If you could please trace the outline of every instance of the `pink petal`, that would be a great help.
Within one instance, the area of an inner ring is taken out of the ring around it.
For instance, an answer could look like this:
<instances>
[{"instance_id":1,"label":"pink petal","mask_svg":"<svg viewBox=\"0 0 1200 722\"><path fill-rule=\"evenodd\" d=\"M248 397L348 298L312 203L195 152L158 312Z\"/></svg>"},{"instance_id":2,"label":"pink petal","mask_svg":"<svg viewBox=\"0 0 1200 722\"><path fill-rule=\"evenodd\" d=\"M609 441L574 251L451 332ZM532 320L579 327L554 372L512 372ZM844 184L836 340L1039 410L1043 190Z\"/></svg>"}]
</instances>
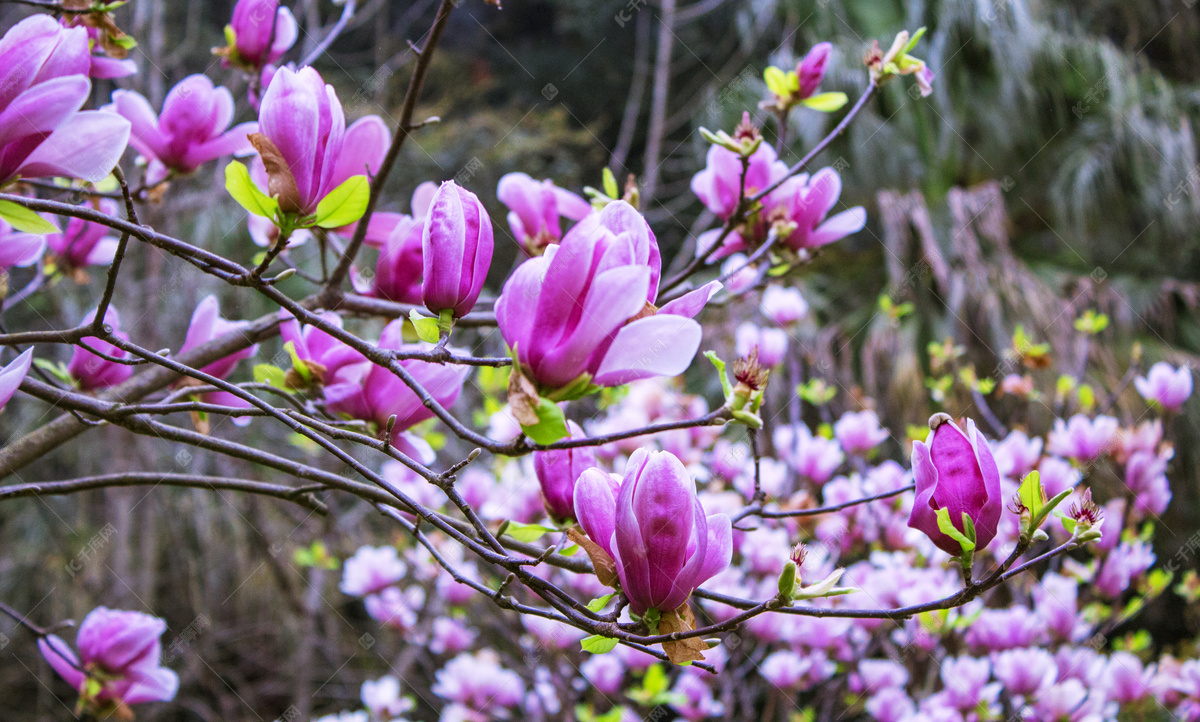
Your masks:
<instances>
[{"instance_id":1,"label":"pink petal","mask_svg":"<svg viewBox=\"0 0 1200 722\"><path fill-rule=\"evenodd\" d=\"M659 376L675 376L684 372L691 363L700 345L702 330L698 323L683 316L658 314L634 321L621 328L597 370L594 382L606 386L621 385L635 380Z\"/></svg>"}]
</instances>

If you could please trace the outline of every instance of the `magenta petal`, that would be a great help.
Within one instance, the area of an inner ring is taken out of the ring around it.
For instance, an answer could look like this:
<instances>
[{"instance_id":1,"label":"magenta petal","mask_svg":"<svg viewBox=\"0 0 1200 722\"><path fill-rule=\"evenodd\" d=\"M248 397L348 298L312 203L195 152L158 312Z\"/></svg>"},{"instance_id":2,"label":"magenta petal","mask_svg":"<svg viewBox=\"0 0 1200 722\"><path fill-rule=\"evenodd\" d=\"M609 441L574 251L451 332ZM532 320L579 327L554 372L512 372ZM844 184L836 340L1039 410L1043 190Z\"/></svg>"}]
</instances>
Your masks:
<instances>
[{"instance_id":1,"label":"magenta petal","mask_svg":"<svg viewBox=\"0 0 1200 722\"><path fill-rule=\"evenodd\" d=\"M336 162L333 184L334 188L352 176L368 174L372 176L377 173L380 165L391 143L391 134L389 128L379 116L371 115L361 118L346 128L343 144L343 150Z\"/></svg>"},{"instance_id":2,"label":"magenta petal","mask_svg":"<svg viewBox=\"0 0 1200 722\"><path fill-rule=\"evenodd\" d=\"M620 488L617 481L610 475L596 468L591 468L584 471L576 481L572 500L578 522L590 538L612 555L612 539L616 523L616 498Z\"/></svg>"},{"instance_id":3,"label":"magenta petal","mask_svg":"<svg viewBox=\"0 0 1200 722\"><path fill-rule=\"evenodd\" d=\"M15 393L26 376L31 366L33 358L33 350L30 348L21 353L18 357L7 365L0 369L0 410L4 407Z\"/></svg>"},{"instance_id":4,"label":"magenta petal","mask_svg":"<svg viewBox=\"0 0 1200 722\"><path fill-rule=\"evenodd\" d=\"M30 154L18 170L19 175L31 177L61 176L81 179L96 183L107 177L124 151L130 134L130 122L117 114L98 111L81 111L61 125Z\"/></svg>"},{"instance_id":5,"label":"magenta petal","mask_svg":"<svg viewBox=\"0 0 1200 722\"><path fill-rule=\"evenodd\" d=\"M702 336L701 326L695 321L683 316L658 314L634 321L621 328L596 371L594 382L606 386L620 385L639 379L657 376L675 376L684 372L691 363L698 349Z\"/></svg>"},{"instance_id":6,"label":"magenta petal","mask_svg":"<svg viewBox=\"0 0 1200 722\"><path fill-rule=\"evenodd\" d=\"M179 684L178 674L169 669L157 667L138 675L124 696L124 703L129 704L135 704L160 701L171 701L177 693Z\"/></svg>"},{"instance_id":7,"label":"magenta petal","mask_svg":"<svg viewBox=\"0 0 1200 722\"><path fill-rule=\"evenodd\" d=\"M659 309L658 314L682 316L688 318L694 318L704 307L715 293L719 291L723 286L720 282L714 280L664 305Z\"/></svg>"},{"instance_id":8,"label":"magenta petal","mask_svg":"<svg viewBox=\"0 0 1200 722\"><path fill-rule=\"evenodd\" d=\"M85 679L84 673L79 669L80 665L78 658L65 641L55 635L49 635L38 640L38 646L43 656L53 669L76 690L80 689Z\"/></svg>"},{"instance_id":9,"label":"magenta petal","mask_svg":"<svg viewBox=\"0 0 1200 722\"><path fill-rule=\"evenodd\" d=\"M589 202L577 194L565 189L555 186L553 190L556 197L559 214L571 220L577 221L581 220L592 212L592 207Z\"/></svg>"},{"instance_id":10,"label":"magenta petal","mask_svg":"<svg viewBox=\"0 0 1200 722\"><path fill-rule=\"evenodd\" d=\"M90 91L90 82L84 76L66 76L49 80L31 87L16 98L0 114L0 146L30 136L50 133L82 107Z\"/></svg>"},{"instance_id":11,"label":"magenta petal","mask_svg":"<svg viewBox=\"0 0 1200 722\"><path fill-rule=\"evenodd\" d=\"M111 103L103 108L103 110L116 113L128 120L131 125L129 144L141 154L149 158L158 158L163 152L163 138L158 126L158 117L147 99L137 92L130 90L119 89L113 92Z\"/></svg>"},{"instance_id":12,"label":"magenta petal","mask_svg":"<svg viewBox=\"0 0 1200 722\"><path fill-rule=\"evenodd\" d=\"M112 79L130 76L137 72L137 66L133 60L110 58L105 56L92 55L89 76L95 79Z\"/></svg>"},{"instance_id":13,"label":"magenta petal","mask_svg":"<svg viewBox=\"0 0 1200 722\"><path fill-rule=\"evenodd\" d=\"M38 261L44 253L47 244L44 236L13 231L4 223L0 220L0 269L14 267L27 267Z\"/></svg>"},{"instance_id":14,"label":"magenta petal","mask_svg":"<svg viewBox=\"0 0 1200 722\"><path fill-rule=\"evenodd\" d=\"M692 581L693 587L698 587L727 568L731 562L733 546L732 537L732 523L730 518L727 514L721 513L707 516L707 529L708 535L707 546L704 559Z\"/></svg>"},{"instance_id":15,"label":"magenta petal","mask_svg":"<svg viewBox=\"0 0 1200 722\"><path fill-rule=\"evenodd\" d=\"M862 230L866 223L866 212L864 208L859 206L840 213L830 218L816 228L810 235L811 247L817 247L831 243Z\"/></svg>"}]
</instances>

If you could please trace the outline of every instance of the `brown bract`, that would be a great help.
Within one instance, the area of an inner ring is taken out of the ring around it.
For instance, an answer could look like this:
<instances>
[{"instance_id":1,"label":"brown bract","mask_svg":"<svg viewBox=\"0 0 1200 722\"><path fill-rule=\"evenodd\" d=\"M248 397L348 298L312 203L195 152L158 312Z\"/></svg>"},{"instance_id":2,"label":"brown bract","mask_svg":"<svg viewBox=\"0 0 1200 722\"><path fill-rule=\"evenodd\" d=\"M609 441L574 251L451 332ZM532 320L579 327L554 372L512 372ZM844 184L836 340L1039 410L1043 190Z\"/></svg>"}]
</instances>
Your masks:
<instances>
[{"instance_id":1,"label":"brown bract","mask_svg":"<svg viewBox=\"0 0 1200 722\"><path fill-rule=\"evenodd\" d=\"M282 154L271 140L262 133L254 133L247 136L249 140L261 157L268 176L268 194L278 200L280 210L287 213L302 212L301 201L295 178Z\"/></svg>"},{"instance_id":2,"label":"brown bract","mask_svg":"<svg viewBox=\"0 0 1200 722\"><path fill-rule=\"evenodd\" d=\"M538 404L538 395L537 390L533 383L521 373L515 364L510 374L508 390L508 402L513 415L522 426L535 426L540 422L536 411Z\"/></svg>"},{"instance_id":3,"label":"brown bract","mask_svg":"<svg viewBox=\"0 0 1200 722\"><path fill-rule=\"evenodd\" d=\"M618 577L614 561L603 548L589 538L577 528L572 528L567 531L568 538L584 550L591 560L597 576L600 582L605 585L614 588L618 588Z\"/></svg>"},{"instance_id":4,"label":"brown bract","mask_svg":"<svg viewBox=\"0 0 1200 722\"><path fill-rule=\"evenodd\" d=\"M703 653L708 647L704 641L696 636L676 641L667 641L662 643L663 650L674 664L703 661ZM695 619L689 604L686 602L674 611L662 613L658 626L658 634L669 634L679 632L688 632L695 629Z\"/></svg>"}]
</instances>

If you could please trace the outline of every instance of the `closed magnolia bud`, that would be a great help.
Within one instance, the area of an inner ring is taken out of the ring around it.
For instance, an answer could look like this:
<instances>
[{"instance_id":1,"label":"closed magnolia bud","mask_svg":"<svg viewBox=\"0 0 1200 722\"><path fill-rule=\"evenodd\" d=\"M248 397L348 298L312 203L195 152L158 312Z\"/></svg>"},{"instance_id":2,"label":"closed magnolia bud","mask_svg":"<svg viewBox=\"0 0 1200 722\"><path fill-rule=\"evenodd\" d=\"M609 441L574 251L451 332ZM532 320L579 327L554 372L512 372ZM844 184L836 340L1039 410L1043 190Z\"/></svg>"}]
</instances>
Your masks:
<instances>
[{"instance_id":1,"label":"closed magnolia bud","mask_svg":"<svg viewBox=\"0 0 1200 722\"><path fill-rule=\"evenodd\" d=\"M558 521L571 520L576 519L573 500L575 484L583 472L597 465L595 451L590 447L579 447L575 448L534 452L533 457L534 466L548 513ZM571 439L584 438L584 431L572 420L568 425Z\"/></svg>"},{"instance_id":2,"label":"closed magnolia bud","mask_svg":"<svg viewBox=\"0 0 1200 722\"><path fill-rule=\"evenodd\" d=\"M493 251L493 231L490 219L478 196L447 180L436 192L425 220L422 238L423 270L422 295L424 304L434 315L449 310L457 319L472 310L486 279Z\"/></svg>"},{"instance_id":3,"label":"closed magnolia bud","mask_svg":"<svg viewBox=\"0 0 1200 722\"><path fill-rule=\"evenodd\" d=\"M814 46L805 56L797 66L797 72L800 84L799 92L800 98L807 98L813 96L824 78L832 48L832 44L828 42L822 42Z\"/></svg>"},{"instance_id":4,"label":"closed magnolia bud","mask_svg":"<svg viewBox=\"0 0 1200 722\"><path fill-rule=\"evenodd\" d=\"M973 421L968 419L965 433L943 412L930 418L930 434L925 442L917 441L913 443L912 464L917 492L908 526L924 532L940 549L952 555L961 554L961 544L938 529L937 510L948 509L950 522L961 532L965 532L962 518L964 514L971 519L975 529L977 551L986 547L995 536L1003 507L998 469L986 439L978 432Z\"/></svg>"}]
</instances>

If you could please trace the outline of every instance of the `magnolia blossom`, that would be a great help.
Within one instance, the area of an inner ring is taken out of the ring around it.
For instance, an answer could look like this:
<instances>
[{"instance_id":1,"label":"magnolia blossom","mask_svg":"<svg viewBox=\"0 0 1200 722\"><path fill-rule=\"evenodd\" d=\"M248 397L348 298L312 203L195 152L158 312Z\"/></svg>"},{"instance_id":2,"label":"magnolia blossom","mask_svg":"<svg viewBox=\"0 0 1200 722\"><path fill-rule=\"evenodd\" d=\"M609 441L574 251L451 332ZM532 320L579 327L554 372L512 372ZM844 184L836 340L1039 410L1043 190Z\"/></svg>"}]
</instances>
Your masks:
<instances>
[{"instance_id":1,"label":"magnolia blossom","mask_svg":"<svg viewBox=\"0 0 1200 722\"><path fill-rule=\"evenodd\" d=\"M828 42L822 42L813 46L798 64L796 70L799 81L799 97L802 99L811 97L816 93L825 75L832 49L832 44Z\"/></svg>"},{"instance_id":2,"label":"magnolia blossom","mask_svg":"<svg viewBox=\"0 0 1200 722\"><path fill-rule=\"evenodd\" d=\"M370 713L380 720L390 720L413 709L415 704L411 698L401 696L401 685L399 680L390 674L375 680L366 680L361 687L361 701Z\"/></svg>"},{"instance_id":3,"label":"magnolia blossom","mask_svg":"<svg viewBox=\"0 0 1200 722\"><path fill-rule=\"evenodd\" d=\"M507 281L495 306L499 329L520 365L520 369L546 393L587 380L604 387L660 375L675 376L687 368L699 347L702 328L693 318L721 285L714 281L656 310L647 306L656 298L661 264L657 243L644 218L627 203L617 200L579 223L556 245L549 246L545 255L523 262Z\"/></svg>"},{"instance_id":4,"label":"magnolia blossom","mask_svg":"<svg viewBox=\"0 0 1200 722\"><path fill-rule=\"evenodd\" d=\"M296 72L286 67L276 71L262 99L259 121L260 132L249 137L260 156L267 180L266 194L277 197L281 211L303 215L312 214L321 200L342 181L337 175L339 159L342 153L346 129L342 106L332 86L325 84L319 73L309 66Z\"/></svg>"},{"instance_id":5,"label":"magnolia blossom","mask_svg":"<svg viewBox=\"0 0 1200 722\"><path fill-rule=\"evenodd\" d=\"M489 269L493 250L493 231L490 218L478 197L448 180L440 186L433 199L422 230L422 258L423 262L422 299L427 309L436 314L449 310L456 319L464 316L472 309L481 291Z\"/></svg>"},{"instance_id":6,"label":"magnolia blossom","mask_svg":"<svg viewBox=\"0 0 1200 722\"><path fill-rule=\"evenodd\" d=\"M33 359L33 351L31 347L18 355L16 359L0 369L0 409L1 411L18 389L30 369Z\"/></svg>"},{"instance_id":7,"label":"magnolia blossom","mask_svg":"<svg viewBox=\"0 0 1200 722\"><path fill-rule=\"evenodd\" d=\"M414 191L411 204L412 215L378 212L372 215L365 241L367 245L380 248L374 274L369 280L355 275L355 287L360 293L397 302L421 304L423 264L423 235L424 221L438 186L431 182L423 182Z\"/></svg>"},{"instance_id":8,"label":"magnolia blossom","mask_svg":"<svg viewBox=\"0 0 1200 722\"><path fill-rule=\"evenodd\" d=\"M853 454L863 454L873 449L888 438L889 432L880 426L878 418L874 411L868 410L857 412L846 412L834 425L834 435L842 448Z\"/></svg>"},{"instance_id":9,"label":"magnolia blossom","mask_svg":"<svg viewBox=\"0 0 1200 722\"><path fill-rule=\"evenodd\" d=\"M121 705L170 700L175 697L179 681L175 672L160 666L162 649L160 639L167 624L160 618L134 611L123 611L97 607L88 614L80 625L76 639L77 654L57 635L49 635L38 640L38 646L50 666L79 692L103 709Z\"/></svg>"},{"instance_id":10,"label":"magnolia blossom","mask_svg":"<svg viewBox=\"0 0 1200 722\"><path fill-rule=\"evenodd\" d=\"M107 53L113 48L105 48L105 42L106 30L98 27L88 26L81 20L81 16L68 15L60 18L59 22L65 27L82 27L87 30L89 43L91 51L88 75L94 79L112 79L130 76L137 72L137 66L133 60L122 57L110 57Z\"/></svg>"},{"instance_id":11,"label":"magnolia blossom","mask_svg":"<svg viewBox=\"0 0 1200 722\"><path fill-rule=\"evenodd\" d=\"M192 316L183 345L179 351L182 353L231 333L242 332L249 325L245 321L229 321L220 315L219 301L211 295L204 298L197 306ZM240 361L256 354L259 347L255 344L215 361L200 369L202 372L223 380L229 376ZM229 392L223 391L216 391L203 394L206 402L238 408L249 408L249 403ZM250 417L233 417L234 424L243 425L249 423Z\"/></svg>"},{"instance_id":12,"label":"magnolia blossom","mask_svg":"<svg viewBox=\"0 0 1200 722\"><path fill-rule=\"evenodd\" d=\"M343 571L343 578L339 588L343 593L354 596L365 596L377 593L403 579L407 571L407 566L399 557L395 548L390 546L382 547L365 546L358 549L353 556L346 560Z\"/></svg>"},{"instance_id":13,"label":"magnolia blossom","mask_svg":"<svg viewBox=\"0 0 1200 722\"><path fill-rule=\"evenodd\" d=\"M66 28L46 14L35 14L17 23L0 40L0 128L5 129L0 139L0 187L18 177L37 177L60 176L99 182L108 175L123 153L130 134L130 122L113 113L80 110L90 95L91 83L88 77L91 61L87 29L82 27Z\"/></svg>"},{"instance_id":14,"label":"magnolia blossom","mask_svg":"<svg viewBox=\"0 0 1200 722\"><path fill-rule=\"evenodd\" d=\"M841 176L832 168L824 168L811 177L801 174L787 180L771 194L768 200L769 216L797 224L795 230L782 241L794 250L812 249L837 241L862 229L866 222L866 211L860 206L848 209L829 217L830 212L838 202L842 188Z\"/></svg>"},{"instance_id":15,"label":"magnolia blossom","mask_svg":"<svg viewBox=\"0 0 1200 722\"><path fill-rule=\"evenodd\" d=\"M1191 396L1193 389L1193 381L1190 368L1183 366L1176 369L1166 362L1158 362L1152 366L1146 376L1138 376L1134 381L1135 387L1145 400L1154 403L1169 411L1178 411L1185 401Z\"/></svg>"},{"instance_id":16,"label":"magnolia blossom","mask_svg":"<svg viewBox=\"0 0 1200 722\"><path fill-rule=\"evenodd\" d=\"M742 196L753 196L786 176L788 171L788 165L780 160L769 143L763 142L750 157L746 168L744 186L742 178L743 167L741 157L732 151L718 145L712 145L707 152L705 168L692 178L691 188L707 209L723 220L733 215Z\"/></svg>"},{"instance_id":17,"label":"magnolia blossom","mask_svg":"<svg viewBox=\"0 0 1200 722\"><path fill-rule=\"evenodd\" d=\"M535 452L533 456L534 466L548 513L558 520L575 519L573 503L574 489L577 480L584 470L596 466L596 453L591 447L579 447L575 448ZM569 438L578 439L587 436L574 421L568 422Z\"/></svg>"},{"instance_id":18,"label":"magnolia blossom","mask_svg":"<svg viewBox=\"0 0 1200 722\"><path fill-rule=\"evenodd\" d=\"M66 271L74 271L89 265L106 265L112 262L119 242L118 238L112 235L112 229L101 223L88 221L72 216L67 221L66 228L64 232L48 234L45 238L46 244L55 256L56 264ZM99 202L99 211L110 216L118 214L118 207L114 201L102 198Z\"/></svg>"},{"instance_id":19,"label":"magnolia blossom","mask_svg":"<svg viewBox=\"0 0 1200 722\"><path fill-rule=\"evenodd\" d=\"M226 35L232 34L231 46L222 50L224 65L237 65L249 69L255 69L276 61L293 46L298 37L298 25L290 10L279 6L278 0L237 0Z\"/></svg>"},{"instance_id":20,"label":"magnolia blossom","mask_svg":"<svg viewBox=\"0 0 1200 722\"><path fill-rule=\"evenodd\" d=\"M845 455L838 441L818 435L814 436L806 426L802 424L795 427L779 427L776 431L774 439L776 448L781 456L786 459L797 472L818 485L826 484L845 459Z\"/></svg>"},{"instance_id":21,"label":"magnolia blossom","mask_svg":"<svg viewBox=\"0 0 1200 722\"><path fill-rule=\"evenodd\" d=\"M432 690L438 696L448 700L465 712L491 713L519 705L524 698L525 686L519 674L501 667L498 655L491 649L471 654L459 654L436 674L436 681ZM463 715L457 719L477 719Z\"/></svg>"},{"instance_id":22,"label":"magnolia blossom","mask_svg":"<svg viewBox=\"0 0 1200 722\"><path fill-rule=\"evenodd\" d=\"M789 326L807 315L808 305L798 288L771 285L763 293L760 309L765 317L774 323L781 326Z\"/></svg>"},{"instance_id":23,"label":"magnolia blossom","mask_svg":"<svg viewBox=\"0 0 1200 722\"><path fill-rule=\"evenodd\" d=\"M500 177L496 192L498 200L510 209L507 219L513 234L522 247L532 253L540 253L546 245L557 242L562 238L560 216L575 221L583 219L592 211L591 205L577 194L558 187L549 178L538 182L525 173L513 172Z\"/></svg>"},{"instance_id":24,"label":"magnolia blossom","mask_svg":"<svg viewBox=\"0 0 1200 722\"><path fill-rule=\"evenodd\" d=\"M748 322L740 325L735 332L735 349L738 356L744 358L748 358L753 351L757 350L757 357L760 364L765 367L773 367L779 365L786 355L789 337L787 332L781 329L773 328L762 328Z\"/></svg>"},{"instance_id":25,"label":"magnolia blossom","mask_svg":"<svg viewBox=\"0 0 1200 722\"><path fill-rule=\"evenodd\" d=\"M234 113L234 104L229 89L215 86L206 75L196 74L187 77L171 89L165 99L161 115L155 113L148 100L133 90L118 90L113 93L112 103L104 108L117 113L129 120L132 126L131 144L148 163L145 180L148 184L158 183L172 173L186 174L194 172L203 163L227 155L244 155L254 152L247 136L258 131L257 122L246 122L230 128Z\"/></svg>"},{"instance_id":26,"label":"magnolia blossom","mask_svg":"<svg viewBox=\"0 0 1200 722\"><path fill-rule=\"evenodd\" d=\"M0 271L14 267L27 267L36 263L41 259L46 248L46 239L44 235L16 231L6 222L0 219Z\"/></svg>"},{"instance_id":27,"label":"magnolia blossom","mask_svg":"<svg viewBox=\"0 0 1200 722\"><path fill-rule=\"evenodd\" d=\"M730 518L725 514L707 514L697 498L695 483L677 458L667 452L650 452L640 448L630 457L621 482L597 469L585 471L576 484L574 502L579 523L591 538L614 559L622 589L629 599L632 612L643 615L650 607L665 612L677 609L687 601L694 589L729 565L732 552L732 532Z\"/></svg>"},{"instance_id":28,"label":"magnolia blossom","mask_svg":"<svg viewBox=\"0 0 1200 722\"><path fill-rule=\"evenodd\" d=\"M79 388L85 391L92 391L117 385L132 377L133 369L131 365L118 363L97 355L80 346L75 346L66 369L76 381ZM88 346L100 352L116 358L128 358L128 353L106 340L88 336L82 339ZM120 330L120 319L116 307L109 306L105 313L104 324L110 327L114 336L124 341L129 341L129 336ZM82 318L81 325L87 325L93 322L97 309L95 309Z\"/></svg>"},{"instance_id":29,"label":"magnolia blossom","mask_svg":"<svg viewBox=\"0 0 1200 722\"><path fill-rule=\"evenodd\" d=\"M995 536L1004 504L1000 491L1000 475L988 444L969 418L965 434L946 414L936 414L930 421L931 430L926 442L914 441L912 455L912 466L917 492L908 526L924 532L941 550L956 556L962 552L959 542L939 530L936 512L944 507L949 513L949 520L959 532L965 532L963 514L970 518L975 528L977 550L986 547Z\"/></svg>"},{"instance_id":30,"label":"magnolia blossom","mask_svg":"<svg viewBox=\"0 0 1200 722\"><path fill-rule=\"evenodd\" d=\"M1047 451L1084 462L1089 462L1109 452L1116 439L1119 429L1119 421L1113 417L1100 415L1092 419L1082 414L1076 414L1065 422L1061 419L1056 419L1053 429L1048 437Z\"/></svg>"},{"instance_id":31,"label":"magnolia blossom","mask_svg":"<svg viewBox=\"0 0 1200 722\"><path fill-rule=\"evenodd\" d=\"M432 449L423 440L406 433L408 429L434 415L407 384L389 370L366 360L340 364L325 376L324 399L327 410L374 423L382 430L392 416L396 417L391 433L392 443L400 450L431 462L433 457ZM415 378L426 391L443 406L451 405L458 398L470 367L452 364L436 364L413 359L397 362ZM412 350L425 348L403 344L403 320L395 320L385 327L378 345L383 349Z\"/></svg>"}]
</instances>

